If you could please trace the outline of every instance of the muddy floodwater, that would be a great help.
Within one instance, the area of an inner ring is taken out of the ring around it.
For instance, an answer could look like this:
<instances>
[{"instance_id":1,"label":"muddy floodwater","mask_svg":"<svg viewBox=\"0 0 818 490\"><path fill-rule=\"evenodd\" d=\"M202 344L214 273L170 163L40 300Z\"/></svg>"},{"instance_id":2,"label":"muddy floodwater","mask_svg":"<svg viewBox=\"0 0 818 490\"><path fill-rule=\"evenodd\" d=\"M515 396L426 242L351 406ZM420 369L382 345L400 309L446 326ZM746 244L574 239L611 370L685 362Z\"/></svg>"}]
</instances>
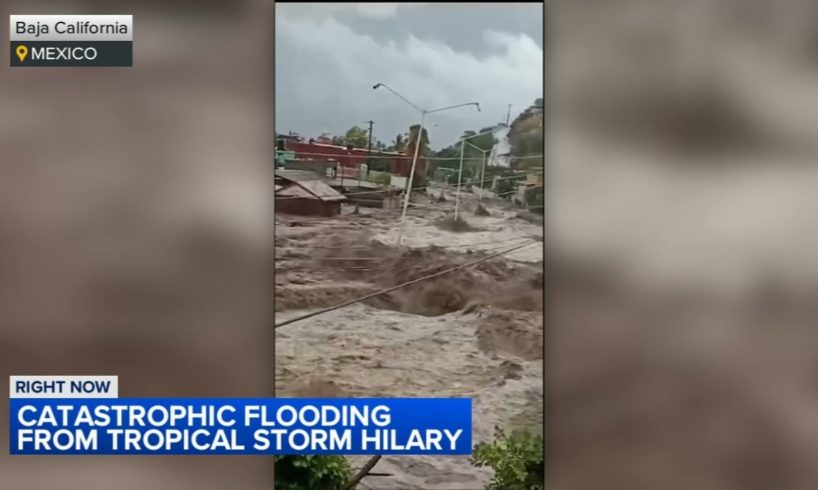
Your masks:
<instances>
[{"instance_id":1,"label":"muddy floodwater","mask_svg":"<svg viewBox=\"0 0 818 490\"><path fill-rule=\"evenodd\" d=\"M477 202L471 195L461 201L461 216L469 222L470 231L450 232L439 222L453 211L454 196L446 193L442 202L436 190L433 198L421 195L407 217L402 249L395 246L399 213L382 210L362 209L357 214L349 207L339 217L326 219L278 215L276 223L276 322L281 321L484 257L523 244L532 243L518 251L365 301L281 327L276 332L276 387L278 396L421 397L470 397L474 403L474 443L491 439L495 426L542 430L543 325L542 223L504 204L483 202L489 216L475 216ZM480 489L489 481L492 471L471 466L468 457L386 457L381 460L373 471L392 475L364 478L359 488L400 489ZM353 463L358 467L368 458L355 456Z\"/></svg>"}]
</instances>

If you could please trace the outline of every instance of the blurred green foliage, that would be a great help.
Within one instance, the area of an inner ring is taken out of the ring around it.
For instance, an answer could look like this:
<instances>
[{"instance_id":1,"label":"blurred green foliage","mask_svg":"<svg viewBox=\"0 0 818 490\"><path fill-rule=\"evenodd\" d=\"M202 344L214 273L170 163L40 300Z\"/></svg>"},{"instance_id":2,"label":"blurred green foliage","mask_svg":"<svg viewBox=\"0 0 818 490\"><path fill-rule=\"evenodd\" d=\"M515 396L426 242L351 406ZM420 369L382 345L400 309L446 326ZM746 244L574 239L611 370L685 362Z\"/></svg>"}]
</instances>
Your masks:
<instances>
[{"instance_id":1,"label":"blurred green foliage","mask_svg":"<svg viewBox=\"0 0 818 490\"><path fill-rule=\"evenodd\" d=\"M489 443L479 443L473 449L472 463L477 467L489 466L495 471L487 490L544 490L544 442L542 436L523 431L516 431L507 436L501 429L497 428L495 434L495 439Z\"/></svg>"},{"instance_id":2,"label":"blurred green foliage","mask_svg":"<svg viewBox=\"0 0 818 490\"><path fill-rule=\"evenodd\" d=\"M322 456L291 455L275 457L275 490L340 490L351 479L353 472L352 467L346 458L342 456Z\"/></svg>"}]
</instances>

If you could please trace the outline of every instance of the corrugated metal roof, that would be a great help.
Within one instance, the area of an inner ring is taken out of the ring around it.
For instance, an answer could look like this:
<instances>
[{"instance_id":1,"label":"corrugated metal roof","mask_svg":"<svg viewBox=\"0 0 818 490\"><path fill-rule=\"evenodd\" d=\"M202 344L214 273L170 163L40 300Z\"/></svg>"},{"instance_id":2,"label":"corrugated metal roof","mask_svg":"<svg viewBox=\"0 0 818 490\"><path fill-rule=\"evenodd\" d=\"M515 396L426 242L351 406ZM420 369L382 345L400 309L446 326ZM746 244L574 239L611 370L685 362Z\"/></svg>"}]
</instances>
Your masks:
<instances>
[{"instance_id":1,"label":"corrugated metal roof","mask_svg":"<svg viewBox=\"0 0 818 490\"><path fill-rule=\"evenodd\" d=\"M283 178L293 182L312 181L316 180L319 177L317 173L312 171L297 170L287 169L275 169L275 176Z\"/></svg>"},{"instance_id":2,"label":"corrugated metal roof","mask_svg":"<svg viewBox=\"0 0 818 490\"><path fill-rule=\"evenodd\" d=\"M317 198L305 189L297 184L292 184L285 187L281 190L276 192L276 196L285 197L292 197L312 199L316 199Z\"/></svg>"},{"instance_id":3,"label":"corrugated metal roof","mask_svg":"<svg viewBox=\"0 0 818 490\"><path fill-rule=\"evenodd\" d=\"M316 180L300 182L296 184L302 187L315 196L325 201L337 201L344 200L347 198L341 194L324 182Z\"/></svg>"},{"instance_id":4,"label":"corrugated metal roof","mask_svg":"<svg viewBox=\"0 0 818 490\"><path fill-rule=\"evenodd\" d=\"M323 201L339 201L346 200L346 197L336 191L331 187L323 182L315 180L309 181L295 182L276 192L276 196L289 197L294 197L312 199L319 199Z\"/></svg>"}]
</instances>

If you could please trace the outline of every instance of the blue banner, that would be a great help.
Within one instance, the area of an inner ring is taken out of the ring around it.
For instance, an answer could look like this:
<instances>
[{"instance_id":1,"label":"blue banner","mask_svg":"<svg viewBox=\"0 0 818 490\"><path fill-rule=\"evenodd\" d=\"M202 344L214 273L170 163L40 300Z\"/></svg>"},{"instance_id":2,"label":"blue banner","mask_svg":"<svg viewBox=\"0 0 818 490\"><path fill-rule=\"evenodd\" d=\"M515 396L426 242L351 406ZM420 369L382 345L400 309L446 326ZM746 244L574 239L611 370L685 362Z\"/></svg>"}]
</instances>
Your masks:
<instances>
[{"instance_id":1,"label":"blue banner","mask_svg":"<svg viewBox=\"0 0 818 490\"><path fill-rule=\"evenodd\" d=\"M284 455L288 454L391 455L470 455L472 447L472 405L470 399L454 398L357 398L310 399L215 398L207 399L163 398L85 399L65 398L27 399L10 399L10 454L95 454L99 455L206 454Z\"/></svg>"}]
</instances>

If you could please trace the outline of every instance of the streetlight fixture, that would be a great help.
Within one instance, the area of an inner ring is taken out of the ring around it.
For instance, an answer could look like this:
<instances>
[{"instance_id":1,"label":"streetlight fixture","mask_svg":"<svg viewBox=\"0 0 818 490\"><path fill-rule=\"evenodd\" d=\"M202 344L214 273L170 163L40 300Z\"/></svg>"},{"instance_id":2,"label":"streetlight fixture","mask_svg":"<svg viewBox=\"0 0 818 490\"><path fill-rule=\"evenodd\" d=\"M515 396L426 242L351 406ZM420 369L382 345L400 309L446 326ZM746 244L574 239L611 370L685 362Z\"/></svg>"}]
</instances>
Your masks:
<instances>
[{"instance_id":1,"label":"streetlight fixture","mask_svg":"<svg viewBox=\"0 0 818 490\"><path fill-rule=\"evenodd\" d=\"M485 151L480 148L468 142L467 140L473 138L487 134L492 134L500 128L505 127L502 123L487 131L477 134L467 136L460 139L461 147L460 161L458 177L458 182L456 194L455 211L455 222L458 218L459 206L459 200L461 187L464 156L464 148L466 143L476 148L481 151ZM482 181L483 177L481 174L481 189L482 187Z\"/></svg>"},{"instance_id":2,"label":"streetlight fixture","mask_svg":"<svg viewBox=\"0 0 818 490\"><path fill-rule=\"evenodd\" d=\"M373 90L383 87L420 112L421 116L419 129L409 177L406 186L405 198L401 217L399 230L397 238L397 246L401 245L405 220L407 212L416 165L419 152L420 143L422 139L426 116L430 114L467 106L474 105L480 113L481 112L479 103L475 102L471 102L428 110L420 107L387 85L382 83L378 83L373 86Z\"/></svg>"}]
</instances>

